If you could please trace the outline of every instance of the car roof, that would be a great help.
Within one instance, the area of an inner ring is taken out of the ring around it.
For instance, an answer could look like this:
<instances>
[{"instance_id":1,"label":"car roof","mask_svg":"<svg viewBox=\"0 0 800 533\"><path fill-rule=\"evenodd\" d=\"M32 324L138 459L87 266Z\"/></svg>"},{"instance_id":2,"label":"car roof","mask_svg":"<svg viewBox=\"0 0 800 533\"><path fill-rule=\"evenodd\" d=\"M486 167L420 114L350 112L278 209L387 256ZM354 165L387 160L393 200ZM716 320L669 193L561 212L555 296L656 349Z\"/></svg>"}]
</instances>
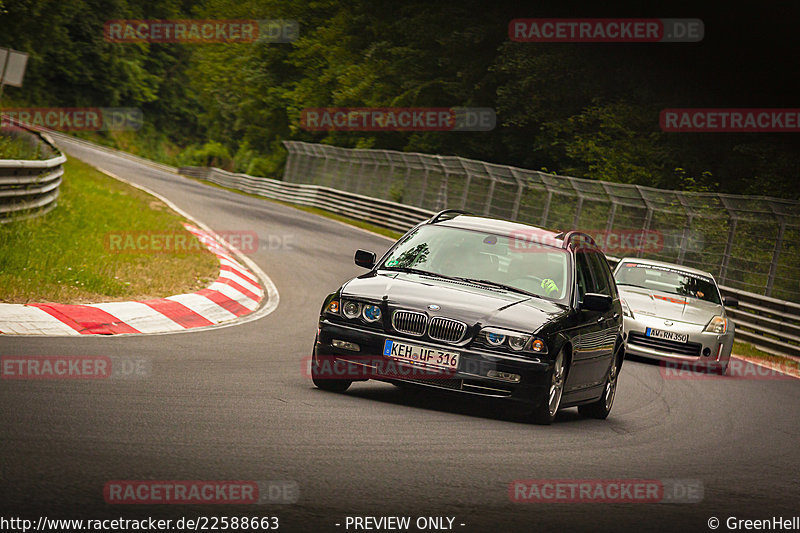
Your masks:
<instances>
[{"instance_id":1,"label":"car roof","mask_svg":"<svg viewBox=\"0 0 800 533\"><path fill-rule=\"evenodd\" d=\"M683 265L655 260L632 257L625 257L619 260L619 264L626 262L666 267L681 270L689 273L701 275L715 279L713 275L709 272Z\"/></svg>"},{"instance_id":2,"label":"car roof","mask_svg":"<svg viewBox=\"0 0 800 533\"><path fill-rule=\"evenodd\" d=\"M526 224L498 219L468 215L458 215L454 217L435 222L436 225L491 233L511 237L518 236L533 240L538 243L556 247L563 248L563 233L546 230Z\"/></svg>"}]
</instances>

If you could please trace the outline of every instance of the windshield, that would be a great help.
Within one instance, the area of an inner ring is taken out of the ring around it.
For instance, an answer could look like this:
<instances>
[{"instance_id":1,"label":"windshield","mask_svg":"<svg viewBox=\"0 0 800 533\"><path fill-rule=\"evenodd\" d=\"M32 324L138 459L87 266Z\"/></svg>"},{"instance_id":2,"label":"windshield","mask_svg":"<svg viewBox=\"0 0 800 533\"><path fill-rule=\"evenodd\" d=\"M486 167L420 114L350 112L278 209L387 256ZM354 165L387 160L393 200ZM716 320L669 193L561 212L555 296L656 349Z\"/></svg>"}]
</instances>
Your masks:
<instances>
[{"instance_id":1,"label":"windshield","mask_svg":"<svg viewBox=\"0 0 800 533\"><path fill-rule=\"evenodd\" d=\"M568 295L568 253L560 249L547 246L520 249L514 245L513 239L505 236L435 225L423 225L410 234L391 251L379 268L399 270L409 269L422 273L459 279L467 279L493 286L497 286L554 300L564 300Z\"/></svg>"},{"instance_id":2,"label":"windshield","mask_svg":"<svg viewBox=\"0 0 800 533\"><path fill-rule=\"evenodd\" d=\"M676 268L638 263L625 262L616 270L615 277L618 285L639 287L702 300L717 304L721 303L719 293L713 279L702 275L686 272Z\"/></svg>"}]
</instances>

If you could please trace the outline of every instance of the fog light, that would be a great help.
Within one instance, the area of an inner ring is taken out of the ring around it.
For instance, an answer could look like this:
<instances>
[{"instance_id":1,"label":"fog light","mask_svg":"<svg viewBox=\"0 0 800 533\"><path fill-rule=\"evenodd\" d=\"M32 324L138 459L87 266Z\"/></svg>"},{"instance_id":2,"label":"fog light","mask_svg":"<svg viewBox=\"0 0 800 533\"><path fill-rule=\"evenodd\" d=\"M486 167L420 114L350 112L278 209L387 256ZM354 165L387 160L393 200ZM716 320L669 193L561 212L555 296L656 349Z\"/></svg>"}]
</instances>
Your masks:
<instances>
[{"instance_id":1,"label":"fog light","mask_svg":"<svg viewBox=\"0 0 800 533\"><path fill-rule=\"evenodd\" d=\"M334 339L332 341L332 346L338 348L356 352L360 351L360 345L342 340Z\"/></svg>"},{"instance_id":2,"label":"fog light","mask_svg":"<svg viewBox=\"0 0 800 533\"><path fill-rule=\"evenodd\" d=\"M704 355L702 356L708 357L711 355L711 351L710 348L706 347L705 349L704 347L702 354Z\"/></svg>"},{"instance_id":3,"label":"fog light","mask_svg":"<svg viewBox=\"0 0 800 533\"><path fill-rule=\"evenodd\" d=\"M497 371L495 370L491 370L487 372L487 376L490 377L499 379L511 382L518 383L521 379L520 375L511 373Z\"/></svg>"}]
</instances>

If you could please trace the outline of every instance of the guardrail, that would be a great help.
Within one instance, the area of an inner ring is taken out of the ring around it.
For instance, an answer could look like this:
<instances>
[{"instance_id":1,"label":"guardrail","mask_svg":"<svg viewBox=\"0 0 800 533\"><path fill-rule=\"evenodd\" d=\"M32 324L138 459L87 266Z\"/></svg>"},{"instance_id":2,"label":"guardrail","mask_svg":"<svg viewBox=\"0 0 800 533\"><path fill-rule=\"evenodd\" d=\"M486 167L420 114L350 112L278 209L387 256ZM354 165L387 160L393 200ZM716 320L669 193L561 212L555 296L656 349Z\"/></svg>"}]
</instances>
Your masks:
<instances>
[{"instance_id":1,"label":"guardrail","mask_svg":"<svg viewBox=\"0 0 800 533\"><path fill-rule=\"evenodd\" d=\"M178 169L172 166L156 162L136 155L92 142L67 134L44 128L37 128L38 131L46 132L48 136L52 137L56 142L63 140L96 150L100 150L118 157L153 167L166 172L177 173Z\"/></svg>"},{"instance_id":2,"label":"guardrail","mask_svg":"<svg viewBox=\"0 0 800 533\"><path fill-rule=\"evenodd\" d=\"M64 172L62 164L66 161L66 156L60 153L48 136L18 124L19 129L12 130L11 134L18 137L22 136L27 137L30 142L36 143L52 157L44 160L24 160L0 159L0 223L40 216L56 207L60 186Z\"/></svg>"},{"instance_id":3,"label":"guardrail","mask_svg":"<svg viewBox=\"0 0 800 533\"><path fill-rule=\"evenodd\" d=\"M746 341L768 352L791 356L800 357L800 304L776 299L744 291L735 290L728 287L720 287L723 294L735 296L739 301L739 308L725 308L737 327L735 334L738 339Z\"/></svg>"},{"instance_id":4,"label":"guardrail","mask_svg":"<svg viewBox=\"0 0 800 533\"><path fill-rule=\"evenodd\" d=\"M433 211L317 185L289 183L273 179L228 172L220 169L203 167L180 167L178 173L208 181L224 187L295 204L320 208L358 220L366 221L381 227L403 232L433 215ZM744 340L767 352L794 357L800 357L800 304L780 300L721 285L722 294L736 297L739 301L739 307L726 309L736 325L736 339ZM615 257L607 257L613 268L619 260Z\"/></svg>"},{"instance_id":5,"label":"guardrail","mask_svg":"<svg viewBox=\"0 0 800 533\"><path fill-rule=\"evenodd\" d=\"M276 200L323 209L352 218L369 222L375 225L396 231L404 232L417 223L431 217L435 212L393 202L316 185L295 184L273 179L228 172L217 168L197 167L180 167L179 173L198 178L226 187Z\"/></svg>"}]
</instances>

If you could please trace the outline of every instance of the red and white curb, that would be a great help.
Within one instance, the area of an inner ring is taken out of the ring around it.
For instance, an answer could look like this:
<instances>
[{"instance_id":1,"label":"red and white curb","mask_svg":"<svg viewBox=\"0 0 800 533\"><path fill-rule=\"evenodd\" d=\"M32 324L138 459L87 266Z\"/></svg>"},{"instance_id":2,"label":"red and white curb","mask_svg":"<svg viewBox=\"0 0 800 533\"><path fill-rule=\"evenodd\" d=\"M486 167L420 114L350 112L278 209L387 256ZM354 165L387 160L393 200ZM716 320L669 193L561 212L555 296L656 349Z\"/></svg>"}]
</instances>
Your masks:
<instances>
[{"instance_id":1,"label":"red and white curb","mask_svg":"<svg viewBox=\"0 0 800 533\"><path fill-rule=\"evenodd\" d=\"M152 194L183 216L194 221L196 225L184 224L185 228L194 235L220 260L220 276L208 287L196 292L143 301L115 302L82 305L49 303L15 304L0 304L0 334L62 336L172 333L194 329L237 324L260 318L273 311L278 306L278 292L274 285L258 266L216 235L209 229L163 197L145 188L100 169L111 176ZM240 260L249 266L243 267Z\"/></svg>"}]
</instances>

